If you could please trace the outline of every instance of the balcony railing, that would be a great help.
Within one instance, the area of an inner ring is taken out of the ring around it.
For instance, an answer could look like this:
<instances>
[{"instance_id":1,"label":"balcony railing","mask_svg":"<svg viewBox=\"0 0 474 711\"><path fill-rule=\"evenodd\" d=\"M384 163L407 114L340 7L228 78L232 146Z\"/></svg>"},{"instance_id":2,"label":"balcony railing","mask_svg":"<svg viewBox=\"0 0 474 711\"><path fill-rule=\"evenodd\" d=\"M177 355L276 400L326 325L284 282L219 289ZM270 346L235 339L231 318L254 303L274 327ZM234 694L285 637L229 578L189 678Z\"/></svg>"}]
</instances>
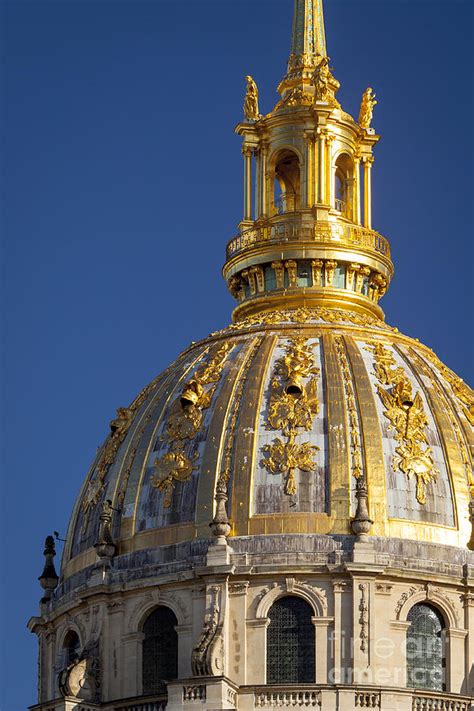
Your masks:
<instances>
[{"instance_id":1,"label":"balcony railing","mask_svg":"<svg viewBox=\"0 0 474 711\"><path fill-rule=\"evenodd\" d=\"M347 203L341 199L337 198L335 198L335 209L339 212L345 214L346 214L347 210Z\"/></svg>"},{"instance_id":2,"label":"balcony railing","mask_svg":"<svg viewBox=\"0 0 474 711\"><path fill-rule=\"evenodd\" d=\"M390 259L390 249L389 242L380 234L370 229L360 226L328 222L311 225L303 225L301 221L294 218L272 221L266 226L248 229L239 234L230 241L227 246L227 259L231 258L237 254L249 248L266 244L289 242L332 242L336 244L358 247L374 251Z\"/></svg>"},{"instance_id":3,"label":"balcony railing","mask_svg":"<svg viewBox=\"0 0 474 711\"><path fill-rule=\"evenodd\" d=\"M111 711L165 711L167 706L167 695L159 695L161 696L148 697L141 700L132 700L128 702L120 702L115 705L107 706L107 709Z\"/></svg>"},{"instance_id":4,"label":"balcony railing","mask_svg":"<svg viewBox=\"0 0 474 711\"><path fill-rule=\"evenodd\" d=\"M294 194L282 193L279 197L275 199L271 206L271 212L272 216L281 215L292 212L296 211L296 195Z\"/></svg>"}]
</instances>

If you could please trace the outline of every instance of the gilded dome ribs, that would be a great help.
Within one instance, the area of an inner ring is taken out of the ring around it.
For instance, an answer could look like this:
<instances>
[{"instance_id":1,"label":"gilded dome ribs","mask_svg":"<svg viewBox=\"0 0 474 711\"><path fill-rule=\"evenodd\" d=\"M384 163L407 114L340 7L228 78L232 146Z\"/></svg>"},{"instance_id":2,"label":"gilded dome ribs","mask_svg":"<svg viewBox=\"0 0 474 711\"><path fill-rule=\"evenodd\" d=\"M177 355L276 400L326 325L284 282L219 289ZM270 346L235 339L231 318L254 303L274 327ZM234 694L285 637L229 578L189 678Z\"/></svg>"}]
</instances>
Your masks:
<instances>
[{"instance_id":1,"label":"gilded dome ribs","mask_svg":"<svg viewBox=\"0 0 474 711\"><path fill-rule=\"evenodd\" d=\"M336 349L335 336L331 333L322 333L322 340L324 372L326 390L327 424L329 477L328 486L330 493L330 497L328 510L335 527L342 525L342 530L338 528L335 532L347 533L349 531L348 522L350 516L351 504L350 455L343 380Z\"/></svg>"},{"instance_id":2,"label":"gilded dome ribs","mask_svg":"<svg viewBox=\"0 0 474 711\"><path fill-rule=\"evenodd\" d=\"M228 492L233 477L234 455L234 446L237 426L241 412L242 398L249 371L257 354L263 340L263 336L259 335L244 343L236 366L236 374L229 372L219 394L219 399L216 403L200 468L204 476L200 476L196 515L198 530L205 538L209 531L210 503L220 481Z\"/></svg>"},{"instance_id":3,"label":"gilded dome ribs","mask_svg":"<svg viewBox=\"0 0 474 711\"><path fill-rule=\"evenodd\" d=\"M344 336L348 358L353 375L354 390L359 407L360 422L363 446L365 458L369 506L374 523L374 533L379 536L387 533L387 491L383 444L379 417L370 379L359 348L354 338L357 334Z\"/></svg>"},{"instance_id":4,"label":"gilded dome ribs","mask_svg":"<svg viewBox=\"0 0 474 711\"><path fill-rule=\"evenodd\" d=\"M266 374L271 360L272 353L277 342L277 337L273 335L267 335L262 342L256 354L248 374L242 396L241 410L234 439L232 499L232 518L235 535L247 535L252 532L251 527L255 520L251 519L252 493L254 485L255 463L259 454L256 450L260 411Z\"/></svg>"}]
</instances>

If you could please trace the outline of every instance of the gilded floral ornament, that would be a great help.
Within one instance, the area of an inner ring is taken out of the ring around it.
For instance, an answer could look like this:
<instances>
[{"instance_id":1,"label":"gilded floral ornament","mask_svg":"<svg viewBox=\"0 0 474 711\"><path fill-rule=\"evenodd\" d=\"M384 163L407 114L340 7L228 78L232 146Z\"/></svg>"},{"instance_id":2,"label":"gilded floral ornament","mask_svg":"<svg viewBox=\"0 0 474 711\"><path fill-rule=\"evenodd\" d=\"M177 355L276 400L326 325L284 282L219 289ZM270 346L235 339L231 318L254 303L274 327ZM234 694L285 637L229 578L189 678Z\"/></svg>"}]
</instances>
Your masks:
<instances>
[{"instance_id":1,"label":"gilded floral ornament","mask_svg":"<svg viewBox=\"0 0 474 711\"><path fill-rule=\"evenodd\" d=\"M197 451L190 455L186 452L188 445L194 438L201 428L203 420L203 411L209 407L228 355L232 345L228 342L224 342L215 349L207 362L200 366L184 386L180 396L174 404L172 411L167 422L163 439L168 442L169 448L168 452L154 461L154 473L151 479L151 485L164 494L163 507L170 508L172 501L172 495L176 482L182 482L190 480L193 472L196 468L194 464L198 457Z\"/></svg>"},{"instance_id":2,"label":"gilded floral ornament","mask_svg":"<svg viewBox=\"0 0 474 711\"><path fill-rule=\"evenodd\" d=\"M265 446L263 450L267 456L261 463L273 474L286 474L285 493L290 496L295 495L297 490L295 473L297 469L307 472L315 470L317 465L313 458L318 448L307 442L298 444L295 440L302 430L309 431L312 427L314 417L319 411L319 403L317 395L317 377L319 373L311 347L303 337L296 337L290 341L285 350L285 355L277 360L271 386L268 420L268 428L281 431L284 439L277 438L270 444Z\"/></svg>"},{"instance_id":3,"label":"gilded floral ornament","mask_svg":"<svg viewBox=\"0 0 474 711\"><path fill-rule=\"evenodd\" d=\"M412 385L401 366L395 367L396 363L391 352L380 343L373 343L367 348L374 353L375 358L374 371L380 383L377 387L377 391L385 408L384 414L395 431L395 438L398 443L392 463L394 471L400 470L410 478L414 475L416 479L416 499L423 506L426 502L426 487L437 479L438 472L434 464L432 449L428 446L426 430L428 423L422 399L419 392L413 395ZM381 385L390 387L386 389Z\"/></svg>"}]
</instances>

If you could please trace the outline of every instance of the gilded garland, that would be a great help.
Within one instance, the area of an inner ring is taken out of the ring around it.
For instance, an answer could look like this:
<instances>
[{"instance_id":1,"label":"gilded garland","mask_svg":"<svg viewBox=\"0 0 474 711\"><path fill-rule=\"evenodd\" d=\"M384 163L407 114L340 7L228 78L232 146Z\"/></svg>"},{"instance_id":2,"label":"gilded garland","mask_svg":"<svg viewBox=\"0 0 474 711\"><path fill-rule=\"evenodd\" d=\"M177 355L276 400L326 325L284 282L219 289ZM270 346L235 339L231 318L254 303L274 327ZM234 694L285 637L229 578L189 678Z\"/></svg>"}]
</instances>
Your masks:
<instances>
[{"instance_id":1,"label":"gilded garland","mask_svg":"<svg viewBox=\"0 0 474 711\"><path fill-rule=\"evenodd\" d=\"M199 455L195 451L191 456L186 453L186 446L196 435L202 426L203 418L203 411L209 407L228 354L232 347L230 343L225 342L216 348L208 361L202 365L186 383L179 399L175 404L173 411L168 420L163 438L169 445L168 451L161 457L154 460L154 468L155 472L151 479L152 486L164 494L163 506L168 509L171 505L172 495L176 482L189 481L195 468L195 463Z\"/></svg>"},{"instance_id":2,"label":"gilded garland","mask_svg":"<svg viewBox=\"0 0 474 711\"><path fill-rule=\"evenodd\" d=\"M307 442L297 443L295 438L304 431L311 431L314 417L319 411L319 403L317 395L317 377L320 371L315 365L314 355L310 346L303 337L295 337L286 345L285 355L277 360L272 380L268 419L268 428L280 431L283 437L276 437L271 444L265 446L263 450L267 456L261 463L273 474L283 474L285 478L284 492L290 496L295 495L297 490L295 471L299 470L307 472L315 471L317 465L313 458L319 448Z\"/></svg>"},{"instance_id":3,"label":"gilded garland","mask_svg":"<svg viewBox=\"0 0 474 711\"><path fill-rule=\"evenodd\" d=\"M350 438L351 466L353 476L357 480L364 475L362 456L360 433L360 425L358 412L350 368L342 336L336 336L335 339L336 352L343 379L349 423Z\"/></svg>"},{"instance_id":4,"label":"gilded garland","mask_svg":"<svg viewBox=\"0 0 474 711\"><path fill-rule=\"evenodd\" d=\"M432 449L428 446L426 430L428 422L424 409L423 402L419 392L413 395L412 385L401 366L394 367L396 363L391 352L380 343L372 342L367 349L373 352L375 357L374 370L378 380L377 391L385 408L384 414L395 431L395 437L397 444L392 464L394 471L400 470L407 475L409 479L414 475L416 479L416 499L423 506L426 502L426 488L431 482L436 481L438 472L434 464Z\"/></svg>"}]
</instances>

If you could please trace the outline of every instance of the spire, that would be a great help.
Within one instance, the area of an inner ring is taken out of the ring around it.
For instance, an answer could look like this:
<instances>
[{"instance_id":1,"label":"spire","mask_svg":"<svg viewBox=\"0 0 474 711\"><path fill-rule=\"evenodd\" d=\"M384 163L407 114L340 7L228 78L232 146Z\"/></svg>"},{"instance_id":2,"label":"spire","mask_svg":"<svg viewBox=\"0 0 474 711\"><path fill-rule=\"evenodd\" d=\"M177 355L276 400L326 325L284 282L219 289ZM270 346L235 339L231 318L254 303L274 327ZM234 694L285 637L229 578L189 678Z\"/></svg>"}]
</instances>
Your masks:
<instances>
[{"instance_id":1,"label":"spire","mask_svg":"<svg viewBox=\"0 0 474 711\"><path fill-rule=\"evenodd\" d=\"M292 38L291 49L291 56L305 56L313 58L318 55L326 57L326 43L322 0L295 0Z\"/></svg>"},{"instance_id":2,"label":"spire","mask_svg":"<svg viewBox=\"0 0 474 711\"><path fill-rule=\"evenodd\" d=\"M282 98L278 103L275 109L301 105L311 105L316 100L325 100L333 106L340 106L336 100L335 95L339 88L339 82L332 76L327 55L323 9L323 0L295 0L291 50L286 74L277 89ZM324 84L324 89L322 95L318 88L319 84Z\"/></svg>"}]
</instances>

